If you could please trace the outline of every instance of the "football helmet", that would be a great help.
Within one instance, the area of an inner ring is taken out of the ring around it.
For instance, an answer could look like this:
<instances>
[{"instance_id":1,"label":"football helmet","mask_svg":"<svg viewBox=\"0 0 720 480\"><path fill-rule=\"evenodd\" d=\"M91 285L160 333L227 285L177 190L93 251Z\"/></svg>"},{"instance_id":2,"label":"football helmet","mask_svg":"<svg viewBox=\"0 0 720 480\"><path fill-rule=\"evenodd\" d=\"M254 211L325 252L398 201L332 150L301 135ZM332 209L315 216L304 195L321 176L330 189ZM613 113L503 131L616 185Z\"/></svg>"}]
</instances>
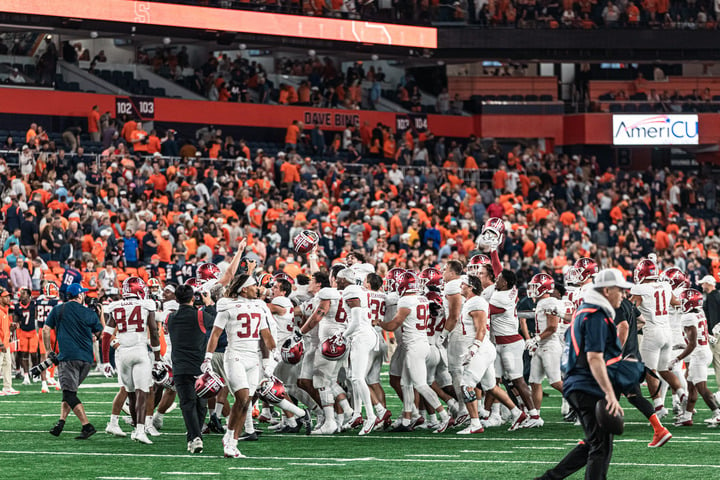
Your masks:
<instances>
[{"instance_id":1,"label":"football helmet","mask_svg":"<svg viewBox=\"0 0 720 480\"><path fill-rule=\"evenodd\" d=\"M645 258L647 259L643 259L638 263L633 272L633 277L634 283L638 284L643 282L645 280L658 280L658 268L656 263L653 260Z\"/></svg>"},{"instance_id":2,"label":"football helmet","mask_svg":"<svg viewBox=\"0 0 720 480\"><path fill-rule=\"evenodd\" d=\"M198 280L204 281L217 280L220 278L221 274L219 267L213 263L203 263L198 266L196 276Z\"/></svg>"},{"instance_id":3,"label":"football helmet","mask_svg":"<svg viewBox=\"0 0 720 480\"><path fill-rule=\"evenodd\" d=\"M405 269L401 268L393 268L387 272L383 281L383 289L386 293L397 292L397 288L399 280L406 271Z\"/></svg>"},{"instance_id":4,"label":"football helmet","mask_svg":"<svg viewBox=\"0 0 720 480\"><path fill-rule=\"evenodd\" d=\"M397 285L397 291L400 296L403 296L410 293L417 293L420 289L420 283L417 277L414 272L410 271L405 271L401 277Z\"/></svg>"},{"instance_id":5,"label":"football helmet","mask_svg":"<svg viewBox=\"0 0 720 480\"><path fill-rule=\"evenodd\" d=\"M491 259L487 255L483 254L477 254L472 256L467 266L467 274L469 275L478 277L480 273L481 266L487 264L491 264Z\"/></svg>"},{"instance_id":6,"label":"football helmet","mask_svg":"<svg viewBox=\"0 0 720 480\"><path fill-rule=\"evenodd\" d=\"M295 280L289 275L283 272L279 272L281 273L276 273L273 277L276 282L280 280L284 280L288 281L291 285L295 285Z\"/></svg>"},{"instance_id":7,"label":"football helmet","mask_svg":"<svg viewBox=\"0 0 720 480\"><path fill-rule=\"evenodd\" d=\"M534 275L528 284L527 289L527 296L533 299L538 298L547 293L552 293L555 287L553 278L549 275L544 273L539 273Z\"/></svg>"},{"instance_id":8,"label":"football helmet","mask_svg":"<svg viewBox=\"0 0 720 480\"><path fill-rule=\"evenodd\" d=\"M274 284L274 280L273 276L268 273L264 273L256 277L256 280L259 286L266 288L272 288L273 284Z\"/></svg>"},{"instance_id":9,"label":"football helmet","mask_svg":"<svg viewBox=\"0 0 720 480\"><path fill-rule=\"evenodd\" d=\"M670 267L661 273L660 280L667 282L671 285L672 290L674 291L681 288L689 288L689 282L687 277L683 271L676 267Z\"/></svg>"},{"instance_id":10,"label":"football helmet","mask_svg":"<svg viewBox=\"0 0 720 480\"><path fill-rule=\"evenodd\" d=\"M579 273L578 269L571 265L564 273L564 283L566 287L574 287L580 285Z\"/></svg>"},{"instance_id":11,"label":"football helmet","mask_svg":"<svg viewBox=\"0 0 720 480\"><path fill-rule=\"evenodd\" d=\"M293 239L293 243L294 249L298 254L306 254L310 252L319 242L320 237L318 233L312 230L303 230Z\"/></svg>"},{"instance_id":12,"label":"football helmet","mask_svg":"<svg viewBox=\"0 0 720 480\"><path fill-rule=\"evenodd\" d=\"M190 286L192 287L194 292L198 292L204 283L204 282L200 280L197 278L188 278L184 283L185 285Z\"/></svg>"},{"instance_id":13,"label":"football helmet","mask_svg":"<svg viewBox=\"0 0 720 480\"><path fill-rule=\"evenodd\" d=\"M342 334L336 334L323 342L321 346L321 353L325 359L332 361L338 361L344 359L347 353L347 343Z\"/></svg>"},{"instance_id":14,"label":"football helmet","mask_svg":"<svg viewBox=\"0 0 720 480\"><path fill-rule=\"evenodd\" d=\"M432 287L441 288L443 281L443 276L441 272L437 269L433 267L428 267L421 271L418 277L422 288Z\"/></svg>"},{"instance_id":15,"label":"football helmet","mask_svg":"<svg viewBox=\"0 0 720 480\"><path fill-rule=\"evenodd\" d=\"M425 297L429 300L430 304L429 303L430 312L434 317L441 313L444 313L443 298L440 293L433 291L429 291L425 293Z\"/></svg>"},{"instance_id":16,"label":"football helmet","mask_svg":"<svg viewBox=\"0 0 720 480\"><path fill-rule=\"evenodd\" d=\"M156 367L153 367L152 373L153 379L155 383L163 386L169 388L174 388L174 381L172 368L167 362L163 362Z\"/></svg>"},{"instance_id":17,"label":"football helmet","mask_svg":"<svg viewBox=\"0 0 720 480\"><path fill-rule=\"evenodd\" d=\"M282 400L286 398L286 391L283 382L274 376L270 376L263 379L259 384L257 388L257 392L262 399L272 404L280 403Z\"/></svg>"},{"instance_id":18,"label":"football helmet","mask_svg":"<svg viewBox=\"0 0 720 480\"><path fill-rule=\"evenodd\" d=\"M160 289L161 285L159 280L155 278L149 278L147 284L148 287L151 292L154 292Z\"/></svg>"},{"instance_id":19,"label":"football helmet","mask_svg":"<svg viewBox=\"0 0 720 480\"><path fill-rule=\"evenodd\" d=\"M50 282L46 283L43 290L46 297L51 298L55 298L59 297L59 290L57 286L54 282Z\"/></svg>"},{"instance_id":20,"label":"football helmet","mask_svg":"<svg viewBox=\"0 0 720 480\"><path fill-rule=\"evenodd\" d=\"M281 357L284 362L292 365L300 362L303 356L304 352L304 344L302 338L297 342L292 336L285 341L281 347Z\"/></svg>"},{"instance_id":21,"label":"football helmet","mask_svg":"<svg viewBox=\"0 0 720 480\"><path fill-rule=\"evenodd\" d=\"M695 289L687 289L680 293L680 299L681 309L683 313L688 313L693 310L702 308L703 302L703 297L701 292Z\"/></svg>"},{"instance_id":22,"label":"football helmet","mask_svg":"<svg viewBox=\"0 0 720 480\"><path fill-rule=\"evenodd\" d=\"M145 283L141 278L137 277L129 277L123 281L122 288L122 297L125 298L135 297L141 299L145 299L147 292L147 287Z\"/></svg>"},{"instance_id":23,"label":"football helmet","mask_svg":"<svg viewBox=\"0 0 720 480\"><path fill-rule=\"evenodd\" d=\"M574 265L576 272L578 280L578 284L583 284L588 280L593 278L597 274L599 270L598 264L592 259L587 257L583 257L576 261Z\"/></svg>"},{"instance_id":24,"label":"football helmet","mask_svg":"<svg viewBox=\"0 0 720 480\"><path fill-rule=\"evenodd\" d=\"M482 229L478 242L479 246L484 246L492 250L494 250L498 248L502 242L505 230L505 225L502 219L494 217L486 221Z\"/></svg>"},{"instance_id":25,"label":"football helmet","mask_svg":"<svg viewBox=\"0 0 720 480\"><path fill-rule=\"evenodd\" d=\"M208 399L216 395L225 385L223 379L217 374L211 370L208 370L197 378L195 384L195 390L198 397Z\"/></svg>"}]
</instances>

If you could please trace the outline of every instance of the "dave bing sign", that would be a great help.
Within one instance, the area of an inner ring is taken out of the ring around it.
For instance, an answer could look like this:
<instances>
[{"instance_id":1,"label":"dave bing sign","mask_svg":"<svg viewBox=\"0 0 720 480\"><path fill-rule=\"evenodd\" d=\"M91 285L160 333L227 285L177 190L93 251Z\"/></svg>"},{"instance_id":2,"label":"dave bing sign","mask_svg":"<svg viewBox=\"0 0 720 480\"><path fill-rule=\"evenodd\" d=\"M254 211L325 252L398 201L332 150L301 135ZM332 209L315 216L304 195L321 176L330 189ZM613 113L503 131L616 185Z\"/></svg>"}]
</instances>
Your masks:
<instances>
[{"instance_id":1,"label":"dave bing sign","mask_svg":"<svg viewBox=\"0 0 720 480\"><path fill-rule=\"evenodd\" d=\"M655 114L651 115L613 115L613 145L653 146L668 145L698 145L699 141L698 115L672 114Z\"/></svg>"}]
</instances>

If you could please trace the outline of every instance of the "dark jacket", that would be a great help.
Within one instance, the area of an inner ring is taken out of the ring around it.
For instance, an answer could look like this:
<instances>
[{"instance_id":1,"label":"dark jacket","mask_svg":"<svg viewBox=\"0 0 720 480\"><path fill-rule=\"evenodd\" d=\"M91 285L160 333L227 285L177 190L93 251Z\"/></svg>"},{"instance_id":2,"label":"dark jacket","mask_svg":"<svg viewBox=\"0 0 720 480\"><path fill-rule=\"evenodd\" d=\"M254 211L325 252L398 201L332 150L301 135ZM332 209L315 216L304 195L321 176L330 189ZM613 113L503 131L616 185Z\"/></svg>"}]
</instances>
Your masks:
<instances>
[{"instance_id":1,"label":"dark jacket","mask_svg":"<svg viewBox=\"0 0 720 480\"><path fill-rule=\"evenodd\" d=\"M720 292L716 289L706 295L706 298L704 302L703 307L706 317L710 333L716 325L720 323Z\"/></svg>"},{"instance_id":2,"label":"dark jacket","mask_svg":"<svg viewBox=\"0 0 720 480\"><path fill-rule=\"evenodd\" d=\"M177 311L171 314L168 318L167 324L172 346L172 355L173 375L192 375L197 376L201 374L200 367L204 359L206 347L206 331L204 314L195 307L181 304Z\"/></svg>"}]
</instances>

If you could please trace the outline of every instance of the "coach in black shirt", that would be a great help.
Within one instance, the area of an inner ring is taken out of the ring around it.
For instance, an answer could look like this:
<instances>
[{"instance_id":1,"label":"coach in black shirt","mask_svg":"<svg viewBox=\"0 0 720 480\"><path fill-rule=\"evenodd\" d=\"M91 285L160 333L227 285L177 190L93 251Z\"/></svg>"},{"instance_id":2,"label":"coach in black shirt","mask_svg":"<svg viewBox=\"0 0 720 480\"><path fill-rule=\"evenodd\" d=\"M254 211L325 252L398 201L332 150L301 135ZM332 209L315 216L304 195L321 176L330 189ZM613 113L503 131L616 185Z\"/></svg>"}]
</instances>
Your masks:
<instances>
[{"instance_id":1,"label":"coach in black shirt","mask_svg":"<svg viewBox=\"0 0 720 480\"><path fill-rule=\"evenodd\" d=\"M183 284L177 288L175 293L179 306L178 310L168 317L168 326L172 347L171 355L174 381L187 431L188 451L192 453L201 453L203 449L201 430L207 411L207 400L198 397L195 390L195 381L197 376L201 375L200 366L204 359L206 344L206 330L204 319L204 313L193 305L194 293L192 287Z\"/></svg>"}]
</instances>

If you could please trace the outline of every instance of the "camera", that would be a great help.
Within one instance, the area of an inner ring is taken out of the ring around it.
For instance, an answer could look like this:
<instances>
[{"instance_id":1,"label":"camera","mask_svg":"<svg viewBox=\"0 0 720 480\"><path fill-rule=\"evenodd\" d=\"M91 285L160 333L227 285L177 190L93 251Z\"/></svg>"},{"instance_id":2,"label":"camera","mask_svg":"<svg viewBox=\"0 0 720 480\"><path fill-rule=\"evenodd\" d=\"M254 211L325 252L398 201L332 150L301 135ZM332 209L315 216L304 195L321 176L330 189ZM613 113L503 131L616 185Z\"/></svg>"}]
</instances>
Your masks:
<instances>
[{"instance_id":1,"label":"camera","mask_svg":"<svg viewBox=\"0 0 720 480\"><path fill-rule=\"evenodd\" d=\"M33 377L40 377L41 373L48 369L52 365L58 365L59 361L55 352L50 351L47 356L45 360L34 366L30 370L30 375Z\"/></svg>"}]
</instances>

